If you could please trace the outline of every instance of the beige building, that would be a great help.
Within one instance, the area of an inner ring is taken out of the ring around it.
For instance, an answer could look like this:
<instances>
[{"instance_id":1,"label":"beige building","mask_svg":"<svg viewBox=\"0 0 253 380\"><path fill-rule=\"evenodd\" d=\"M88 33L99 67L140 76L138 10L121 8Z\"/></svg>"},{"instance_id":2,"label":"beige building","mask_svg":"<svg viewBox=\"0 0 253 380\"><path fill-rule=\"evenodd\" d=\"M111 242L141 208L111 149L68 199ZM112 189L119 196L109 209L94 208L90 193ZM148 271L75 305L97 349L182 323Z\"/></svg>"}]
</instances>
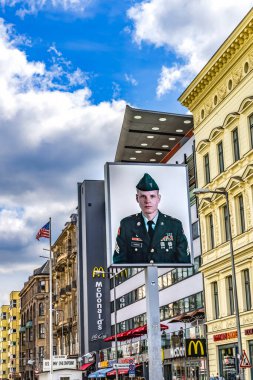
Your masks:
<instances>
[{"instance_id":1,"label":"beige building","mask_svg":"<svg viewBox=\"0 0 253 380\"><path fill-rule=\"evenodd\" d=\"M57 355L66 355L74 357L77 357L79 353L78 328L77 310L77 254L76 231L76 213L70 216L71 221L66 223L64 228L52 247L53 261L53 298L54 320L54 333L56 345L56 351Z\"/></svg>"},{"instance_id":2,"label":"beige building","mask_svg":"<svg viewBox=\"0 0 253 380\"><path fill-rule=\"evenodd\" d=\"M251 10L214 55L181 96L179 100L194 114L194 131L196 143L196 156L198 187L214 190L225 189L228 193L231 218L229 218L224 195L210 194L199 197L199 206L202 248L202 272L204 276L209 360L211 374L221 373L226 379L233 379L238 371L239 361L237 357L238 344L231 270L231 261L229 239L229 219L231 222L236 275L242 342L242 349L246 351L249 360L253 364L253 236L253 72L253 8ZM245 372L246 379L253 379L253 371L247 368Z\"/></svg>"},{"instance_id":3,"label":"beige building","mask_svg":"<svg viewBox=\"0 0 253 380\"><path fill-rule=\"evenodd\" d=\"M39 268L34 270L33 274L24 285L23 289L20 292L21 311L20 342L20 371L22 379L26 379L33 380L37 372L39 372L42 368L43 359L49 359L50 354L49 353L49 261L47 261Z\"/></svg>"},{"instance_id":4,"label":"beige building","mask_svg":"<svg viewBox=\"0 0 253 380\"><path fill-rule=\"evenodd\" d=\"M0 307L0 378L1 380L8 379L8 329L9 309L9 305L4 305Z\"/></svg>"}]
</instances>

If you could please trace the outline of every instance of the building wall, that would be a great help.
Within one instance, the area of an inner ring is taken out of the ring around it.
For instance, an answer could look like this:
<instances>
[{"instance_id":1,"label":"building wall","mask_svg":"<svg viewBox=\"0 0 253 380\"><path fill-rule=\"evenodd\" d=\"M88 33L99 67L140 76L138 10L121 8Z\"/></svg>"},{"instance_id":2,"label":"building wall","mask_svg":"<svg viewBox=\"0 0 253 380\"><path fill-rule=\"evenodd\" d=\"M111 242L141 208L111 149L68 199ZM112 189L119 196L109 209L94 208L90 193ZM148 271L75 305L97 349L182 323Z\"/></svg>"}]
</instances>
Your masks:
<instances>
[{"instance_id":1,"label":"building wall","mask_svg":"<svg viewBox=\"0 0 253 380\"><path fill-rule=\"evenodd\" d=\"M8 327L9 309L9 305L4 305L0 307L0 379L8 379Z\"/></svg>"},{"instance_id":2,"label":"building wall","mask_svg":"<svg viewBox=\"0 0 253 380\"><path fill-rule=\"evenodd\" d=\"M54 330L56 350L56 355L61 355L78 356L79 352L77 317L77 255L76 232L76 228L75 215L72 215L72 221L65 224L65 227L52 247L53 257L53 307L55 311L54 314Z\"/></svg>"},{"instance_id":3,"label":"building wall","mask_svg":"<svg viewBox=\"0 0 253 380\"><path fill-rule=\"evenodd\" d=\"M19 291L12 291L10 294L9 318L8 321L8 368L9 378L19 378L19 356L20 352L19 347L19 333L20 311L20 302Z\"/></svg>"},{"instance_id":4,"label":"building wall","mask_svg":"<svg viewBox=\"0 0 253 380\"><path fill-rule=\"evenodd\" d=\"M253 189L252 164L253 154L250 130L250 117L253 113L253 40L252 36L253 10L251 10L181 96L180 101L192 111L194 118L194 132L196 144L196 155L198 186L208 188L213 190L223 188L228 191L231 216L231 223L233 243L242 337L242 346L250 357L249 343L253 338L253 334L245 335L253 326L252 304L247 308L246 301L245 270L249 270L249 286L252 293L253 274L252 270L253 226ZM237 338L233 333L236 329L236 320L230 309L228 276L231 276L231 259L229 242L226 237L224 213L225 200L224 196L215 194L206 194L199 200L202 252L202 265L201 269L204 276L208 335L208 347L210 367L210 373L215 373L223 371L223 376L228 370L223 359L219 358L219 352L222 347L231 346L237 342ZM240 157L236 161L233 143L233 131L238 130ZM224 170L219 171L218 150L218 145L221 141L223 145ZM245 226L245 230L241 230L239 199L242 195ZM214 282L217 282L219 311L217 317L215 313ZM208 154L209 156L210 180L207 180L205 162ZM250 378L250 371L246 369L246 379ZM213 240L211 234L213 230Z\"/></svg>"},{"instance_id":5,"label":"building wall","mask_svg":"<svg viewBox=\"0 0 253 380\"><path fill-rule=\"evenodd\" d=\"M42 367L43 358L49 359L49 295L49 267L47 261L42 267L35 270L23 287L20 292L20 298L21 308L20 312L21 318L20 335L20 368L21 378L33 380L35 377L35 371L40 370Z\"/></svg>"}]
</instances>

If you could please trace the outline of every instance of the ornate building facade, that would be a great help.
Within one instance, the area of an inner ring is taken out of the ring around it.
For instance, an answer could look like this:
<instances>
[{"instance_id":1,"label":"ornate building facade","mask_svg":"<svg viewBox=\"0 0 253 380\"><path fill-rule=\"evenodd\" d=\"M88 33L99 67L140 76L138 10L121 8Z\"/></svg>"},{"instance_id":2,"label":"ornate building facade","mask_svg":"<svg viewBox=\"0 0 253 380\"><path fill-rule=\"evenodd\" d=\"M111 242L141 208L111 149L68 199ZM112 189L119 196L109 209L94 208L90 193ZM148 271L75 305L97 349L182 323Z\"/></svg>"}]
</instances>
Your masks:
<instances>
[{"instance_id":1,"label":"ornate building facade","mask_svg":"<svg viewBox=\"0 0 253 380\"><path fill-rule=\"evenodd\" d=\"M20 292L21 311L20 342L20 371L22 379L34 380L36 372L42 371L43 360L44 358L49 359L50 354L49 353L49 261L46 261L44 265L34 271L33 275L25 283L23 288Z\"/></svg>"},{"instance_id":2,"label":"ornate building facade","mask_svg":"<svg viewBox=\"0 0 253 380\"><path fill-rule=\"evenodd\" d=\"M194 114L194 131L196 143L196 158L198 187L215 191L220 190L228 193L230 213L229 216L225 195L212 193L199 197L199 208L202 248L202 264L201 269L204 276L209 360L211 374L220 374L227 379L233 379L239 371L238 344L238 334L235 313L235 298L231 265L231 257L229 227L231 222L236 277L239 308L239 318L242 340L242 347L253 364L253 300L252 296L253 284L253 128L253 8L251 10L214 55L181 96L179 100ZM246 379L253 378L252 370L246 369Z\"/></svg>"},{"instance_id":3,"label":"ornate building facade","mask_svg":"<svg viewBox=\"0 0 253 380\"><path fill-rule=\"evenodd\" d=\"M77 357L79 353L78 328L78 320L77 287L77 255L76 232L76 214L71 214L71 221L66 223L64 228L52 247L53 259L53 298L54 320L54 334L56 341L56 351L58 355L65 355Z\"/></svg>"}]
</instances>

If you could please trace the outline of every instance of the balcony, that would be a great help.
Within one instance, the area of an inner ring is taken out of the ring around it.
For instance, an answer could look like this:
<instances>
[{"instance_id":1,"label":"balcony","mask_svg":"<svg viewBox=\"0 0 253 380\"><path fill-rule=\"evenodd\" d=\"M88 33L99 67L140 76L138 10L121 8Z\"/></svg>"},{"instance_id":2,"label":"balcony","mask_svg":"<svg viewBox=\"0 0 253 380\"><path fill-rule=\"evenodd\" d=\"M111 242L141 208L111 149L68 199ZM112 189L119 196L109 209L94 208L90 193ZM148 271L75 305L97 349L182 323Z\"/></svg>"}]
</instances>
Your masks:
<instances>
[{"instance_id":1,"label":"balcony","mask_svg":"<svg viewBox=\"0 0 253 380\"><path fill-rule=\"evenodd\" d=\"M71 295L72 294L71 289L71 285L66 285L66 293L67 295Z\"/></svg>"},{"instance_id":2,"label":"balcony","mask_svg":"<svg viewBox=\"0 0 253 380\"><path fill-rule=\"evenodd\" d=\"M26 326L23 326L19 328L19 331L20 333L24 333L26 330Z\"/></svg>"},{"instance_id":3,"label":"balcony","mask_svg":"<svg viewBox=\"0 0 253 380\"><path fill-rule=\"evenodd\" d=\"M61 288L60 291L60 298L65 298L66 296L66 288Z\"/></svg>"}]
</instances>

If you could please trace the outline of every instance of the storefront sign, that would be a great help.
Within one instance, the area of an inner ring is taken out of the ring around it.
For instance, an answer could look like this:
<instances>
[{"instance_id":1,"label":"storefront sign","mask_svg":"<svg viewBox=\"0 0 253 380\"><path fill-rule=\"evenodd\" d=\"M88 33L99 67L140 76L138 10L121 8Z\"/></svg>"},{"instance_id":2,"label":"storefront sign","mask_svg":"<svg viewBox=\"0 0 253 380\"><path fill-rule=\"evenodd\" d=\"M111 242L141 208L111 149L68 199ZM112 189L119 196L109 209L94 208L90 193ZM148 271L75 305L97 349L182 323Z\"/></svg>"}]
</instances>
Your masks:
<instances>
[{"instance_id":1,"label":"storefront sign","mask_svg":"<svg viewBox=\"0 0 253 380\"><path fill-rule=\"evenodd\" d=\"M205 357L207 356L206 351L206 340L204 339L187 339L185 340L186 346L186 357Z\"/></svg>"},{"instance_id":2,"label":"storefront sign","mask_svg":"<svg viewBox=\"0 0 253 380\"><path fill-rule=\"evenodd\" d=\"M109 362L107 361L102 361L98 363L98 368L107 368L109 364Z\"/></svg>"},{"instance_id":3,"label":"storefront sign","mask_svg":"<svg viewBox=\"0 0 253 380\"><path fill-rule=\"evenodd\" d=\"M237 338L237 331L233 331L231 332L224 333L218 334L213 336L213 340L216 341L227 340Z\"/></svg>"},{"instance_id":4,"label":"storefront sign","mask_svg":"<svg viewBox=\"0 0 253 380\"><path fill-rule=\"evenodd\" d=\"M245 331L245 335L253 335L253 329L252 328L250 329L246 329Z\"/></svg>"},{"instance_id":5,"label":"storefront sign","mask_svg":"<svg viewBox=\"0 0 253 380\"><path fill-rule=\"evenodd\" d=\"M185 357L183 356L185 356L185 352L184 347L178 347L176 348L171 348L169 351L169 358Z\"/></svg>"},{"instance_id":6,"label":"storefront sign","mask_svg":"<svg viewBox=\"0 0 253 380\"><path fill-rule=\"evenodd\" d=\"M76 369L77 367L76 359L53 359L53 370L64 369ZM43 372L51 370L50 369L50 360L47 360L43 359Z\"/></svg>"}]
</instances>

